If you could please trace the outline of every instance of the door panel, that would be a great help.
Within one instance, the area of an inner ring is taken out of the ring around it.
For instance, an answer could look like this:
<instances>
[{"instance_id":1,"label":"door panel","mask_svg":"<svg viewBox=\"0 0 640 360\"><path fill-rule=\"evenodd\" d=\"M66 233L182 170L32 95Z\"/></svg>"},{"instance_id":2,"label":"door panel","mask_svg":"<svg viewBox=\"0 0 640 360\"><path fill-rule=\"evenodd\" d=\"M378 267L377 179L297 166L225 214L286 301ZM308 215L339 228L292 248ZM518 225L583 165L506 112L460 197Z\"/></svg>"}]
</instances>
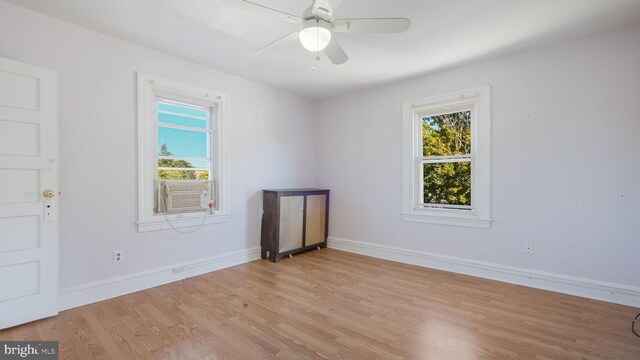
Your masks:
<instances>
[{"instance_id":1,"label":"door panel","mask_svg":"<svg viewBox=\"0 0 640 360\"><path fill-rule=\"evenodd\" d=\"M279 236L279 252L300 248L302 246L303 230L304 196L282 196L280 199L280 213Z\"/></svg>"},{"instance_id":2,"label":"door panel","mask_svg":"<svg viewBox=\"0 0 640 360\"><path fill-rule=\"evenodd\" d=\"M0 155L11 155L34 156L39 155L39 127L37 124L16 122L3 120L0 120Z\"/></svg>"},{"instance_id":3,"label":"door panel","mask_svg":"<svg viewBox=\"0 0 640 360\"><path fill-rule=\"evenodd\" d=\"M30 249L38 247L40 243L40 216L31 215L33 216L0 217L0 227L3 231L2 237L0 237L0 252L6 252Z\"/></svg>"},{"instance_id":4,"label":"door panel","mask_svg":"<svg viewBox=\"0 0 640 360\"><path fill-rule=\"evenodd\" d=\"M6 281L0 289L0 302L19 299L28 296L33 295L38 293L40 289L40 279L39 262L35 261L30 262L0 267L0 277Z\"/></svg>"},{"instance_id":5,"label":"door panel","mask_svg":"<svg viewBox=\"0 0 640 360\"><path fill-rule=\"evenodd\" d=\"M6 67L0 68L0 84L4 84L0 88L0 106L30 110L38 110L39 106L39 78L36 74L32 75L14 73L12 70L16 69L16 66L10 65L10 68ZM19 64L23 67L28 64Z\"/></svg>"},{"instance_id":6,"label":"door panel","mask_svg":"<svg viewBox=\"0 0 640 360\"><path fill-rule=\"evenodd\" d=\"M305 244L306 246L313 245L324 242L326 238L325 230L326 200L326 195L307 195L307 202Z\"/></svg>"},{"instance_id":7,"label":"door panel","mask_svg":"<svg viewBox=\"0 0 640 360\"><path fill-rule=\"evenodd\" d=\"M0 202L9 202L13 203L26 202L33 202L38 201L40 196L39 192L40 188L40 170L28 170L0 169L0 192Z\"/></svg>"},{"instance_id":8,"label":"door panel","mask_svg":"<svg viewBox=\"0 0 640 360\"><path fill-rule=\"evenodd\" d=\"M57 197L47 200L53 215L45 223L43 215L45 199L42 194L45 189L51 189L58 194L58 130L56 88L56 74L51 70L6 59L0 58L0 285L0 329L58 314L58 248Z\"/></svg>"}]
</instances>

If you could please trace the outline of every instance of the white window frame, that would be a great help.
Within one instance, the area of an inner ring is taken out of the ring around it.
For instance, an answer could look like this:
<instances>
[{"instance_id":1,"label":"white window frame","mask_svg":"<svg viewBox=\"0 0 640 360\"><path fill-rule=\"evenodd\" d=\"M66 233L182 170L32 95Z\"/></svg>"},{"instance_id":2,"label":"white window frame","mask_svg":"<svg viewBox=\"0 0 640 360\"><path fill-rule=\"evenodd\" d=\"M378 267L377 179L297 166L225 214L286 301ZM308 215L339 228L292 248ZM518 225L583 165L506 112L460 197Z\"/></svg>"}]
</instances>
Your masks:
<instances>
[{"instance_id":1,"label":"white window frame","mask_svg":"<svg viewBox=\"0 0 640 360\"><path fill-rule=\"evenodd\" d=\"M141 232L198 226L202 224L209 224L227 222L230 216L227 192L228 183L226 125L226 96L207 89L197 87L138 72L137 76L138 148L138 231ZM158 127L157 123L156 98L162 98L204 106L212 108L212 122L211 126L213 130L211 137L211 168L217 188L217 205L213 212L201 212L177 214L155 214L154 209L154 204L156 193L154 184L158 169L157 138Z\"/></svg>"},{"instance_id":2,"label":"white window frame","mask_svg":"<svg viewBox=\"0 0 640 360\"><path fill-rule=\"evenodd\" d=\"M491 224L490 203L490 173L491 116L490 107L490 85L413 100L403 101L403 201L402 218L406 221L485 228L489 228ZM423 160L422 147L422 117L426 114L438 114L455 112L471 110L471 152L470 156L471 166L471 207L456 208L456 206L424 206L422 197L423 193L422 164Z\"/></svg>"}]
</instances>

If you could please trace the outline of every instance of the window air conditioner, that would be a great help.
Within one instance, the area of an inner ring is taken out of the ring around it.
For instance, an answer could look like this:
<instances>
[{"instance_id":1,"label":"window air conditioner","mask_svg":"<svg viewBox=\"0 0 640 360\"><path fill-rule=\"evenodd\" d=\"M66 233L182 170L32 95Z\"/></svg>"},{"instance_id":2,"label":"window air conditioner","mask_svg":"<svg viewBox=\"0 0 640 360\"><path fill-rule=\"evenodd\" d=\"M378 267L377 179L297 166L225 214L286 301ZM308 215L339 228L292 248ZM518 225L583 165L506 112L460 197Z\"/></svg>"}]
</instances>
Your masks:
<instances>
[{"instance_id":1,"label":"window air conditioner","mask_svg":"<svg viewBox=\"0 0 640 360\"><path fill-rule=\"evenodd\" d=\"M210 181L206 180L199 181L197 180L163 180L158 182L158 200L157 213L176 213L201 211L210 209L211 198L211 186Z\"/></svg>"}]
</instances>

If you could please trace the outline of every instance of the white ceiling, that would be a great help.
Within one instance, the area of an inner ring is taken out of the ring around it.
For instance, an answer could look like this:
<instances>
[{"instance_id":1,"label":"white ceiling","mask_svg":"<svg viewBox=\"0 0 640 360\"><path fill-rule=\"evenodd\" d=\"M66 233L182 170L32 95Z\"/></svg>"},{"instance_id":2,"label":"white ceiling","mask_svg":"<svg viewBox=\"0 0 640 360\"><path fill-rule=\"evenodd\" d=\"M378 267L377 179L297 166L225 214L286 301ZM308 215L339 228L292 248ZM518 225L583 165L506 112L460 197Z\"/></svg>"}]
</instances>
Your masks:
<instances>
[{"instance_id":1,"label":"white ceiling","mask_svg":"<svg viewBox=\"0 0 640 360\"><path fill-rule=\"evenodd\" d=\"M335 34L350 58L346 64L332 65L322 53L320 61L315 61L315 54L308 52L297 42L292 42L272 53L254 54L254 50L288 33L297 30L297 26L239 8L221 0L4 0L12 3L105 33L274 87L318 99L353 90L432 71L476 59L608 28L640 18L640 0L344 0L335 11L334 18L377 17L406 17L412 20L411 30L401 34ZM299 16L311 4L311 0L251 0Z\"/></svg>"}]
</instances>

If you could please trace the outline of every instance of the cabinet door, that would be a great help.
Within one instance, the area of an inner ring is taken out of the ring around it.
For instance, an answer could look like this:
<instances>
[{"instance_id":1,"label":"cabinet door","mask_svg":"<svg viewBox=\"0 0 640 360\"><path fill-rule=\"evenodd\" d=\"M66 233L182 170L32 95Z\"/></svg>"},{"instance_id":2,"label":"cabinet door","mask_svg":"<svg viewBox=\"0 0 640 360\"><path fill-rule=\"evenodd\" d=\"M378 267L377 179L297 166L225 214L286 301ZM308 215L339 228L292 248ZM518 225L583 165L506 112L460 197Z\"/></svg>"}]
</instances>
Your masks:
<instances>
[{"instance_id":1,"label":"cabinet door","mask_svg":"<svg viewBox=\"0 0 640 360\"><path fill-rule=\"evenodd\" d=\"M306 235L305 244L306 246L313 245L324 242L326 238L325 228L326 226L326 195L309 195L307 198L306 225Z\"/></svg>"},{"instance_id":2,"label":"cabinet door","mask_svg":"<svg viewBox=\"0 0 640 360\"><path fill-rule=\"evenodd\" d=\"M303 233L304 201L304 196L282 196L280 199L280 211L279 234L279 252L282 252L302 247Z\"/></svg>"}]
</instances>

